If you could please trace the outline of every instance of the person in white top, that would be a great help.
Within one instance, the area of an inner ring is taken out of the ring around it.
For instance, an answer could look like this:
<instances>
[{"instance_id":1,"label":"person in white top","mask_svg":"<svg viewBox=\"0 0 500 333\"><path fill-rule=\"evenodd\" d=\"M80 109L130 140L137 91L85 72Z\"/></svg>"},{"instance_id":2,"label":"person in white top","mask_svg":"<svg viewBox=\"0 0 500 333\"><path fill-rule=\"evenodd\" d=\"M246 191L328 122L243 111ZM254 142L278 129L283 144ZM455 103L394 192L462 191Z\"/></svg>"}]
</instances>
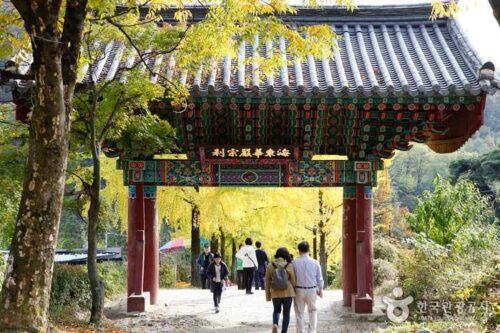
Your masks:
<instances>
[{"instance_id":1,"label":"person in white top","mask_svg":"<svg viewBox=\"0 0 500 333\"><path fill-rule=\"evenodd\" d=\"M299 255L301 256L293 261L293 265L296 283L295 288L295 294L294 307L296 318L296 325L297 333L304 333L304 320L305 306L307 305L309 316L309 322L307 330L308 333L316 333L317 329L317 311L316 304L317 296L323 297L323 280L320 266L317 260L314 259L309 256L309 246L308 242L304 241L298 244Z\"/></svg>"},{"instance_id":2,"label":"person in white top","mask_svg":"<svg viewBox=\"0 0 500 333\"><path fill-rule=\"evenodd\" d=\"M252 290L252 283L254 275L255 269L257 266L257 259L254 247L252 245L253 243L252 238L248 237L245 241L245 245L236 253L236 258L243 260L243 278L246 291L246 294L253 294Z\"/></svg>"}]
</instances>

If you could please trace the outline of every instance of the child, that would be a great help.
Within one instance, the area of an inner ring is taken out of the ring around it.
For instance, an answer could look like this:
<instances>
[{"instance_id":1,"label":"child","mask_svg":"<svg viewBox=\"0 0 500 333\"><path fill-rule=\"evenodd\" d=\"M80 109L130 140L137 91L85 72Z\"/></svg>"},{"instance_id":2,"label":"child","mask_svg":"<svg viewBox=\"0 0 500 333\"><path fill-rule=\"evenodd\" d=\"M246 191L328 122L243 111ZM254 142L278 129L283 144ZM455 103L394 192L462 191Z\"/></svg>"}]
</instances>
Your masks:
<instances>
[{"instance_id":1,"label":"child","mask_svg":"<svg viewBox=\"0 0 500 333\"><path fill-rule=\"evenodd\" d=\"M215 312L218 313L219 311L219 305L221 300L221 296L224 285L224 281L228 282L228 275L229 271L226 265L222 260L220 253L215 253L214 258L214 262L209 265L207 272L208 277L212 281L211 286L211 290L213 293L214 304L215 308Z\"/></svg>"}]
</instances>

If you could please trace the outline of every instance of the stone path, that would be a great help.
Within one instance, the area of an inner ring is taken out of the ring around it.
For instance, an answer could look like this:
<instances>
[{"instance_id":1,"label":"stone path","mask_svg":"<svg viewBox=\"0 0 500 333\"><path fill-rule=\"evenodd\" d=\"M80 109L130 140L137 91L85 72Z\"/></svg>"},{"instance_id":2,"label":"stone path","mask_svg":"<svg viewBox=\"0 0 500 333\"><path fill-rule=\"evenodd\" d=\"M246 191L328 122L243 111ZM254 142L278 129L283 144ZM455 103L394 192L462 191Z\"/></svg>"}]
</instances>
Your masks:
<instances>
[{"instance_id":1,"label":"stone path","mask_svg":"<svg viewBox=\"0 0 500 333\"><path fill-rule=\"evenodd\" d=\"M114 325L122 329L126 332L146 332L191 333L199 332L242 333L271 333L272 319L272 303L265 301L264 291L256 291L254 295L246 295L234 286L223 292L220 313L214 314L212 295L208 290L186 289L162 289L159 294L159 304L151 307L147 313L139 314L130 314L126 312L126 300L124 299L109 305L106 309L106 315ZM386 326L385 322L379 322L386 319L378 306L375 315L356 315L342 306L342 290L333 290L325 292L324 298L318 300L318 333L339 333L370 332ZM292 305L292 313L289 332L295 333L295 318Z\"/></svg>"}]
</instances>

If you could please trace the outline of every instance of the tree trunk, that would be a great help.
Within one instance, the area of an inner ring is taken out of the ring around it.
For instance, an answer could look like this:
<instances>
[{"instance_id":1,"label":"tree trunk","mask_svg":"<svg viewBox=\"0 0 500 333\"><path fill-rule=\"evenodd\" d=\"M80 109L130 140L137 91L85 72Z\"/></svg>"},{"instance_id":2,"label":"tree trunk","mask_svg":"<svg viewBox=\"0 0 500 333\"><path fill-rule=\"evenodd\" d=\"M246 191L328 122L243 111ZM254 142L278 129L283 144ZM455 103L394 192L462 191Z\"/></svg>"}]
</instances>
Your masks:
<instances>
[{"instance_id":1,"label":"tree trunk","mask_svg":"<svg viewBox=\"0 0 500 333\"><path fill-rule=\"evenodd\" d=\"M225 234L221 226L220 229L220 253L223 261L225 261Z\"/></svg>"},{"instance_id":2,"label":"tree trunk","mask_svg":"<svg viewBox=\"0 0 500 333\"><path fill-rule=\"evenodd\" d=\"M199 208L196 204L191 204L192 208L192 216L191 239L191 285L196 286L200 286L199 272L199 268L197 262L198 257L200 253L200 228L199 217L200 213Z\"/></svg>"},{"instance_id":3,"label":"tree trunk","mask_svg":"<svg viewBox=\"0 0 500 333\"><path fill-rule=\"evenodd\" d=\"M236 281L236 272L237 268L236 251L237 253L236 243L234 239L235 238L232 238L231 255L232 260L231 271L232 277L230 278L234 281Z\"/></svg>"},{"instance_id":4,"label":"tree trunk","mask_svg":"<svg viewBox=\"0 0 500 333\"><path fill-rule=\"evenodd\" d=\"M68 131L70 121L64 103L64 93L61 83L61 55L53 53L49 45L39 45L35 58L40 67L37 76L39 105L35 105L31 121L29 150L21 200L10 253L6 277L4 281L0 301L0 315L2 327L25 329L29 331L44 331L47 325L47 312L50 295L51 278L65 183L65 178L68 150Z\"/></svg>"},{"instance_id":5,"label":"tree trunk","mask_svg":"<svg viewBox=\"0 0 500 333\"><path fill-rule=\"evenodd\" d=\"M211 238L210 245L212 254L213 253L219 252L219 241L215 234L216 233L213 233Z\"/></svg>"},{"instance_id":6,"label":"tree trunk","mask_svg":"<svg viewBox=\"0 0 500 333\"><path fill-rule=\"evenodd\" d=\"M0 329L13 329L34 332L42 332L46 330L52 273L65 181L70 121L69 114L71 110L81 38L86 11L86 1L77 1L67 4L62 37L58 28L59 12L61 3L56 1L49 4L35 1L12 1L24 21L26 29L31 38L33 50L33 68L37 88L30 129L30 143L21 200L13 237L7 270L0 298ZM63 63L61 58L70 59Z\"/></svg>"},{"instance_id":7,"label":"tree trunk","mask_svg":"<svg viewBox=\"0 0 500 333\"><path fill-rule=\"evenodd\" d=\"M95 108L90 118L90 149L92 153L93 167L93 174L92 183L90 189L90 206L88 212L88 258L87 262L88 274L91 290L92 301L90 322L96 325L100 325L102 318L104 307L104 285L99 276L97 261L97 231L99 223L100 199L101 168L100 163L100 144L96 142L95 117Z\"/></svg>"},{"instance_id":8,"label":"tree trunk","mask_svg":"<svg viewBox=\"0 0 500 333\"><path fill-rule=\"evenodd\" d=\"M320 241L319 252L319 260L322 272L323 278L326 287L327 285L327 264L326 243L326 236L325 232L321 231L320 230L319 237ZM321 228L323 227L322 225Z\"/></svg>"},{"instance_id":9,"label":"tree trunk","mask_svg":"<svg viewBox=\"0 0 500 333\"><path fill-rule=\"evenodd\" d=\"M33 68L36 84L36 91L30 128L29 152L26 164L22 195L10 251L7 269L0 296L0 331L14 330L33 332L45 332L48 324L47 315L49 303L53 265L63 199L67 161L71 109L84 19L86 14L86 1L75 1L67 5L62 36L58 24L61 2L29 1L12 1L22 18L31 40L33 51ZM63 64L62 59L67 57L71 59Z\"/></svg>"},{"instance_id":10,"label":"tree trunk","mask_svg":"<svg viewBox=\"0 0 500 333\"><path fill-rule=\"evenodd\" d=\"M322 272L324 283L327 287L327 266L326 243L326 233L324 229L325 227L325 215L323 197L323 191L319 189L318 194L319 210L319 214L320 218L318 223L319 243L319 261Z\"/></svg>"},{"instance_id":11,"label":"tree trunk","mask_svg":"<svg viewBox=\"0 0 500 333\"><path fill-rule=\"evenodd\" d=\"M317 260L318 259L317 252L317 226L314 226L313 229L313 258Z\"/></svg>"}]
</instances>

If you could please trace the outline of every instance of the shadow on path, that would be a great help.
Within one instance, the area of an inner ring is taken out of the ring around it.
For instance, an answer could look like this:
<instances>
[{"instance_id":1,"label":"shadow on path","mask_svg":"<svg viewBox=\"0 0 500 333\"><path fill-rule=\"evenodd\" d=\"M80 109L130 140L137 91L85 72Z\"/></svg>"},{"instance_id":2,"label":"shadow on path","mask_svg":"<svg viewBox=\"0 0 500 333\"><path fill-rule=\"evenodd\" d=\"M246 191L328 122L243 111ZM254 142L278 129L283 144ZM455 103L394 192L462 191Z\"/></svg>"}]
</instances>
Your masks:
<instances>
[{"instance_id":1,"label":"shadow on path","mask_svg":"<svg viewBox=\"0 0 500 333\"><path fill-rule=\"evenodd\" d=\"M105 313L115 326L123 328L124 332L139 332L200 333L206 332L231 333L271 333L272 321L272 303L265 301L265 291L256 291L254 295L246 295L235 287L231 287L223 293L220 309L220 313L216 314L213 307L212 295L208 290L190 289L162 289L159 294L159 304L151 307L147 313L126 313L126 298L106 306ZM323 299L318 299L318 333L341 333L370 332L376 329L386 327L385 318L378 304L374 315L354 315L350 309L342 306L342 290L327 290ZM289 333L295 333L295 317L292 309Z\"/></svg>"}]
</instances>

